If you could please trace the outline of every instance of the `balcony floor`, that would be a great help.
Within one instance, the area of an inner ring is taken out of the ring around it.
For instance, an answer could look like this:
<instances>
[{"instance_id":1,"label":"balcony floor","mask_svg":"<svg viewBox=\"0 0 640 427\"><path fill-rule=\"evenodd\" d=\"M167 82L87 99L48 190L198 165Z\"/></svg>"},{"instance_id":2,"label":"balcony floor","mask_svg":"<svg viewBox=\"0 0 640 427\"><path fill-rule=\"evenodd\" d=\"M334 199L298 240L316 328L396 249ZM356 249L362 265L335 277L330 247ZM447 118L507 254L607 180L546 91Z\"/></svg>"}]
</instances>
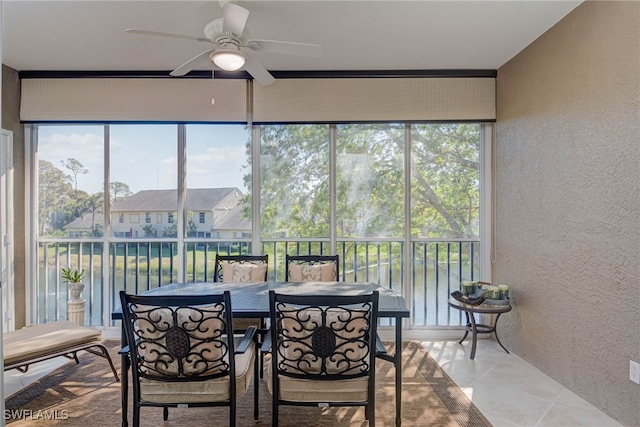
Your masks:
<instances>
[{"instance_id":1,"label":"balcony floor","mask_svg":"<svg viewBox=\"0 0 640 427\"><path fill-rule=\"evenodd\" d=\"M475 360L470 360L471 344L468 340L459 345L457 340L424 340L421 344L474 403L487 419L496 427L556 427L560 426L583 427L605 427L622 426L620 424L516 355L505 353L496 341L488 339L479 339Z\"/></svg>"},{"instance_id":2,"label":"balcony floor","mask_svg":"<svg viewBox=\"0 0 640 427\"><path fill-rule=\"evenodd\" d=\"M455 340L430 339L421 341L423 346L474 403L487 419L496 427L555 427L560 426L583 427L617 427L621 425L514 354L506 354L496 342L488 339L479 339L475 361L469 359L471 345L468 341L461 345ZM55 369L65 363L74 363L61 357L32 365L27 374L22 374L15 370L4 372L4 388L5 398Z\"/></svg>"}]
</instances>

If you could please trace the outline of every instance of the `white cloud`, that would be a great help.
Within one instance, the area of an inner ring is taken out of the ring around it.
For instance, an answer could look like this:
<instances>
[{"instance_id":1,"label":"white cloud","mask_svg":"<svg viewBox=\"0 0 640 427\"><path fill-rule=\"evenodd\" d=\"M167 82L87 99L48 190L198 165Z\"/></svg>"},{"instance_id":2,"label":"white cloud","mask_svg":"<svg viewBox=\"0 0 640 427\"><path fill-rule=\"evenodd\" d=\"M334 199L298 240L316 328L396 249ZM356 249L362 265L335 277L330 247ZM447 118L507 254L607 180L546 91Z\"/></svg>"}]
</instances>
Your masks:
<instances>
[{"instance_id":1,"label":"white cloud","mask_svg":"<svg viewBox=\"0 0 640 427\"><path fill-rule=\"evenodd\" d=\"M188 187L193 188L234 187L244 188L242 176L247 172L242 167L247 165L245 150L245 146L236 146L216 147L211 147L206 149L204 153L189 155L187 161Z\"/></svg>"}]
</instances>

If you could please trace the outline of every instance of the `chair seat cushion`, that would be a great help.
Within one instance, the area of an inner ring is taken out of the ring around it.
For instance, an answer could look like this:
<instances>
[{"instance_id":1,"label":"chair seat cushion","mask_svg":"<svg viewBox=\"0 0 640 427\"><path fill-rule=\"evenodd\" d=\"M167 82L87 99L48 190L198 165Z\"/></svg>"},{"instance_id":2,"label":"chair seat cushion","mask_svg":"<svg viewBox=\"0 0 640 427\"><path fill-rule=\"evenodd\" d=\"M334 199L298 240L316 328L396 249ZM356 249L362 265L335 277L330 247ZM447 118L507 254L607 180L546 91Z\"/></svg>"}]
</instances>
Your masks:
<instances>
[{"instance_id":1,"label":"chair seat cushion","mask_svg":"<svg viewBox=\"0 0 640 427\"><path fill-rule=\"evenodd\" d=\"M283 400L295 402L362 402L367 401L368 381L368 377L364 377L342 380L309 380L280 376L279 379L279 398ZM269 364L268 375L268 390L273 396L272 383L272 368Z\"/></svg>"},{"instance_id":2,"label":"chair seat cushion","mask_svg":"<svg viewBox=\"0 0 640 427\"><path fill-rule=\"evenodd\" d=\"M207 402L221 402L230 400L229 389L229 376L205 381L173 382L157 381L140 378L140 392L142 401L158 403L184 403ZM236 397L240 397L248 390L254 369L253 363L256 351L255 343L252 342L245 352L235 356L236 370ZM242 336L235 336L234 341L235 347L240 343Z\"/></svg>"},{"instance_id":3,"label":"chair seat cushion","mask_svg":"<svg viewBox=\"0 0 640 427\"><path fill-rule=\"evenodd\" d=\"M3 349L4 363L7 365L32 359L79 345L96 341L100 343L102 335L101 331L77 325L69 321L59 321L36 325L18 330L5 333L3 337Z\"/></svg>"}]
</instances>

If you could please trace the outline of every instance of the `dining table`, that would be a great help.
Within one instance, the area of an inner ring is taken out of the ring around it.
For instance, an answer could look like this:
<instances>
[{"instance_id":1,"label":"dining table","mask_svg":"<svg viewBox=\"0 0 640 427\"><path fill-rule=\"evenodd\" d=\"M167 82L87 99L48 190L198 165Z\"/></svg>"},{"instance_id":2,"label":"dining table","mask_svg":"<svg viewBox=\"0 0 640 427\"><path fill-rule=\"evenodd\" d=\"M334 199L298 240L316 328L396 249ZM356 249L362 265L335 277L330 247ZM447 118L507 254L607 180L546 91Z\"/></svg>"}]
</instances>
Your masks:
<instances>
[{"instance_id":1,"label":"dining table","mask_svg":"<svg viewBox=\"0 0 640 427\"><path fill-rule=\"evenodd\" d=\"M402 366L402 339L403 319L411 316L404 297L391 289L373 283L351 282L258 282L244 283L222 282L193 282L189 283L172 283L139 293L146 296L216 294L229 290L231 295L231 310L234 318L244 318L267 319L269 315L269 291L273 290L280 294L301 295L363 295L375 291L379 291L379 300L378 315L379 319L393 320L395 331L395 344L392 352L377 353L377 357L393 363L395 370L395 392L396 426L401 426ZM128 426L127 414L129 357L127 352L121 351L121 388L122 410L122 427ZM111 314L112 320L122 320L122 311L119 306ZM124 349L127 345L123 324L121 338Z\"/></svg>"}]
</instances>

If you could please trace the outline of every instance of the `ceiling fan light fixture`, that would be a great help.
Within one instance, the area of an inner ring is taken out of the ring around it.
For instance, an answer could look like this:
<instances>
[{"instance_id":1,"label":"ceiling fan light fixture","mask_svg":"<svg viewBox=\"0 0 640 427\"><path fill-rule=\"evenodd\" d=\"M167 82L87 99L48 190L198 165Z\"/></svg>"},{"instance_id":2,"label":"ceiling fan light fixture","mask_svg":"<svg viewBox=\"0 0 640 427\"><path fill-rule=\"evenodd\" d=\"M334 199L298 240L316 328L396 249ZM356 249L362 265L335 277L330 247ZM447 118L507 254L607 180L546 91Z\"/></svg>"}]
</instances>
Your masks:
<instances>
[{"instance_id":1,"label":"ceiling fan light fixture","mask_svg":"<svg viewBox=\"0 0 640 427\"><path fill-rule=\"evenodd\" d=\"M237 49L220 48L213 52L210 56L211 61L218 67L226 71L234 71L238 70L243 67L246 61L246 57Z\"/></svg>"}]
</instances>

